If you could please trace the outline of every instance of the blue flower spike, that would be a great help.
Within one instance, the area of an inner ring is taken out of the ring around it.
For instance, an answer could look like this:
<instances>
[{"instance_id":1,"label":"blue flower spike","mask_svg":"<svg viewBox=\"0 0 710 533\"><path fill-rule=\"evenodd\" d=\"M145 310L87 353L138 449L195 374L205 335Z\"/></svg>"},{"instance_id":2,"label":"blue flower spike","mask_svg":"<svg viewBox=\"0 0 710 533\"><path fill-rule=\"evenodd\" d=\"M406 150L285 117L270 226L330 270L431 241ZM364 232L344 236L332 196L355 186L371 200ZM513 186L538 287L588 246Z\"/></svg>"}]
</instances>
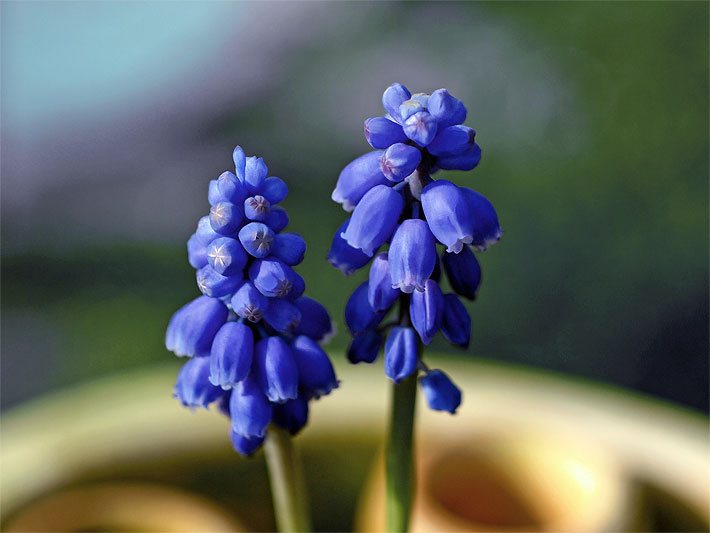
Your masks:
<instances>
[{"instance_id":1,"label":"blue flower spike","mask_svg":"<svg viewBox=\"0 0 710 533\"><path fill-rule=\"evenodd\" d=\"M382 99L385 114L364 120L364 137L373 149L346 165L338 179L331 198L352 214L335 233L327 259L347 276L369 264L369 279L354 290L345 307L345 321L352 338L346 354L351 363L374 363L384 343L385 374L396 383L415 375L431 409L455 413L461 401L461 392L441 370L429 370L424 361L422 346L430 344L439 332L449 343L466 349L471 342L471 317L459 297L474 301L478 297L481 281L481 266L475 253L487 250L501 238L502 234L497 212L489 200L478 192L437 176L441 170L471 171L479 165L482 155L475 130L465 123L468 115L467 106L446 89L438 89L430 93L412 93L401 83L394 83L385 90ZM199 251L196 246L192 260L200 261ZM397 307L392 320L385 320L385 316Z\"/></svg>"},{"instance_id":2,"label":"blue flower spike","mask_svg":"<svg viewBox=\"0 0 710 533\"><path fill-rule=\"evenodd\" d=\"M240 146L233 151L234 172L227 171L208 183L209 214L201 218L187 244L189 264L195 269L198 288L203 294L176 311L167 327L165 342L167 349L182 357L190 358L179 372L173 395L188 408L212 408L231 419L229 435L233 447L240 455L251 456L260 449L271 425L279 426L294 435L306 426L310 402L329 393L339 385L330 360L320 345L332 336L334 328L327 310L317 301L304 295L305 281L291 268L303 262L307 244L300 235L283 231L289 224L288 214L280 204L288 197L288 187L282 179L268 176L268 168L261 158L247 156ZM353 270L364 265L370 258L346 244L345 253L336 251L337 261ZM378 156L372 165L384 183L389 181L380 173Z\"/></svg>"}]
</instances>

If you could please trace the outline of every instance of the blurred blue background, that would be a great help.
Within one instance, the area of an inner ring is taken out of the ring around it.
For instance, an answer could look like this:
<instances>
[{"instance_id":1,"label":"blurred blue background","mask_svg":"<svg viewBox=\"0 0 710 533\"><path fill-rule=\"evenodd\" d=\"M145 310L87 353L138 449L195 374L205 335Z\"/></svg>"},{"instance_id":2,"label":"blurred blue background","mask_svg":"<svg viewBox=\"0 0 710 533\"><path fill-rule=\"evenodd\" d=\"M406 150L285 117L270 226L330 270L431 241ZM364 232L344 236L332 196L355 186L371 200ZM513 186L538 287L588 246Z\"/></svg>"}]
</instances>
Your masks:
<instances>
[{"instance_id":1,"label":"blurred blue background","mask_svg":"<svg viewBox=\"0 0 710 533\"><path fill-rule=\"evenodd\" d=\"M346 215L329 199L340 169L368 148L362 136L362 120L381 113L380 94L396 80L419 92L445 87L465 102L485 155L478 169L454 178L484 193L496 204L506 236L480 258L485 278L478 300L472 305L473 343L465 356L532 365L629 387L707 412L708 396L708 4L703 2L545 3L450 3L2 2L2 406L8 407L49 389L171 358L163 346L164 328L172 312L196 293L193 271L187 263L184 244L206 207L207 182L231 166L231 149L237 144L265 158L271 172L288 180L291 228L307 237L310 249L301 270L311 295L324 301L342 327L344 302L361 277L344 278L324 260L331 236ZM348 341L342 333L333 342L336 354Z\"/></svg>"}]
</instances>

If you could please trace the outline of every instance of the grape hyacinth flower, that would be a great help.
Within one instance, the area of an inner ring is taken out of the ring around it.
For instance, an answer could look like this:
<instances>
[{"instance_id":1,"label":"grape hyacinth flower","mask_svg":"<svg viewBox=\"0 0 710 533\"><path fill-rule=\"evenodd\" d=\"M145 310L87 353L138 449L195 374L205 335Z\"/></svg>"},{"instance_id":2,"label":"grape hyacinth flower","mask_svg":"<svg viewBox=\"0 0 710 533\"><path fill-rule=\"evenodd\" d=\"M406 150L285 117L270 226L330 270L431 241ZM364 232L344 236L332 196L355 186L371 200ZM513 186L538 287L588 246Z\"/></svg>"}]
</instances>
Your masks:
<instances>
[{"instance_id":1,"label":"grape hyacinth flower","mask_svg":"<svg viewBox=\"0 0 710 533\"><path fill-rule=\"evenodd\" d=\"M166 347L177 355L190 358L180 371L174 393L182 404L191 408L216 406L231 419L229 434L235 451L243 455L251 455L261 447L272 423L291 434L297 434L307 423L309 401L329 393L339 385L330 360L320 346L334 331L326 309L314 299L304 296L305 283L293 268L303 260L307 245L301 236L283 231L289 221L286 213L278 204L287 197L288 190L284 180L268 176L267 167L261 158L246 156L238 146L233 153L235 172L226 171L208 185L209 214L201 219L187 246L189 263L196 269L197 286L203 294L177 311L170 320L166 335Z\"/></svg>"},{"instance_id":2,"label":"grape hyacinth flower","mask_svg":"<svg viewBox=\"0 0 710 533\"><path fill-rule=\"evenodd\" d=\"M481 152L473 129L463 124L468 116L466 106L445 89L414 94L398 82L385 89L382 99L386 115L367 119L364 124L364 136L373 149L347 165L340 174L331 198L351 215L336 232L327 259L347 276L371 262L369 279L356 289L347 303L345 311L346 324L353 337L347 355L351 363L374 362L383 346L385 373L395 383L388 463L390 494L397 501L391 504L388 531L406 531L410 503L408 490L411 460L401 460L411 449L411 428L418 377L430 409L455 413L461 402L461 392L446 373L425 365L422 351L439 331L452 344L466 348L470 341L471 319L460 298L475 300L481 279L481 268L473 252L482 252L499 240L502 234L495 209L483 195L471 189L433 176L440 170L473 170L480 162ZM442 269L447 276L449 290L443 282ZM393 320L384 320L389 313L395 314Z\"/></svg>"}]
</instances>

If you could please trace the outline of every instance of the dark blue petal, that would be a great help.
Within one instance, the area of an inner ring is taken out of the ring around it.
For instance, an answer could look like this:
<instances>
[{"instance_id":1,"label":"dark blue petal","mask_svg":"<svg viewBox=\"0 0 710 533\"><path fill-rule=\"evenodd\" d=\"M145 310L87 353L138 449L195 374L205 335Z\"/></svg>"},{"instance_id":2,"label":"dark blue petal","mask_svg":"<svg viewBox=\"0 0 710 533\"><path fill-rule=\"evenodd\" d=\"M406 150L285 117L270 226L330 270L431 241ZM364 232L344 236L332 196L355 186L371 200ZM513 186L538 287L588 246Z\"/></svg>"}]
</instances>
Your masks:
<instances>
[{"instance_id":1,"label":"dark blue petal","mask_svg":"<svg viewBox=\"0 0 710 533\"><path fill-rule=\"evenodd\" d=\"M386 375L396 383L398 383L416 371L418 358L418 345L416 335L413 329L405 327L394 327L390 331L385 344L385 358L384 363Z\"/></svg>"},{"instance_id":2,"label":"dark blue petal","mask_svg":"<svg viewBox=\"0 0 710 533\"><path fill-rule=\"evenodd\" d=\"M200 239L197 234L193 234L188 240L187 245L189 263L193 268L198 269L204 266L208 263L207 252L207 247Z\"/></svg>"},{"instance_id":3,"label":"dark blue petal","mask_svg":"<svg viewBox=\"0 0 710 533\"><path fill-rule=\"evenodd\" d=\"M247 437L240 435L232 430L230 435L233 448L241 455L249 457L254 454L262 445L265 439L262 437Z\"/></svg>"},{"instance_id":4,"label":"dark blue petal","mask_svg":"<svg viewBox=\"0 0 710 533\"><path fill-rule=\"evenodd\" d=\"M246 265L248 257L243 247L238 240L228 237L221 237L211 242L207 248L206 253L209 265L217 272L226 276L232 276L237 275L241 278L242 272Z\"/></svg>"},{"instance_id":5,"label":"dark blue petal","mask_svg":"<svg viewBox=\"0 0 710 533\"><path fill-rule=\"evenodd\" d=\"M270 212L270 202L263 195L255 195L247 198L244 202L244 212L247 219L255 221L264 221L267 219Z\"/></svg>"},{"instance_id":6,"label":"dark blue petal","mask_svg":"<svg viewBox=\"0 0 710 533\"><path fill-rule=\"evenodd\" d=\"M257 222L250 222L243 227L239 232L238 237L245 250L251 255L257 258L264 258L270 254L273 245L274 237L274 232L270 227L263 223Z\"/></svg>"},{"instance_id":7,"label":"dark blue petal","mask_svg":"<svg viewBox=\"0 0 710 533\"><path fill-rule=\"evenodd\" d=\"M383 93L382 102L385 109L395 120L399 121L399 111L400 105L412 96L405 86L399 83L396 83L389 86Z\"/></svg>"},{"instance_id":8,"label":"dark blue petal","mask_svg":"<svg viewBox=\"0 0 710 533\"><path fill-rule=\"evenodd\" d=\"M213 339L220 328L227 320L228 308L218 299L201 296L184 306L173 315L167 328L165 343L167 349L179 356L198 357L205 357L209 355Z\"/></svg>"},{"instance_id":9,"label":"dark blue petal","mask_svg":"<svg viewBox=\"0 0 710 533\"><path fill-rule=\"evenodd\" d=\"M260 192L271 204L276 204L283 201L288 196L288 187L282 179L277 177L268 177L262 184Z\"/></svg>"},{"instance_id":10,"label":"dark blue petal","mask_svg":"<svg viewBox=\"0 0 710 533\"><path fill-rule=\"evenodd\" d=\"M445 89L438 89L431 94L428 101L428 110L436 119L441 127L447 127L453 125L464 123L467 115L467 111L463 103L454 97Z\"/></svg>"},{"instance_id":11,"label":"dark blue petal","mask_svg":"<svg viewBox=\"0 0 710 533\"><path fill-rule=\"evenodd\" d=\"M356 289L350 297L346 305L345 312L345 318L346 324L350 332L354 335L358 335L369 329L376 327L384 317L386 313L379 311L375 311L370 304L368 298L368 282L364 282Z\"/></svg>"},{"instance_id":12,"label":"dark blue petal","mask_svg":"<svg viewBox=\"0 0 710 533\"><path fill-rule=\"evenodd\" d=\"M213 240L217 238L221 237L221 235L214 231L211 226L209 216L205 216L200 218L198 222L197 228L195 234L194 234L198 240L206 246Z\"/></svg>"},{"instance_id":13,"label":"dark blue petal","mask_svg":"<svg viewBox=\"0 0 710 533\"><path fill-rule=\"evenodd\" d=\"M274 407L274 415L273 417L274 423L286 430L292 435L296 435L307 423L309 410L308 405L308 401L303 397L299 397Z\"/></svg>"},{"instance_id":14,"label":"dark blue petal","mask_svg":"<svg viewBox=\"0 0 710 533\"><path fill-rule=\"evenodd\" d=\"M448 375L437 368L428 372L423 376L418 379L428 404L432 410L445 411L454 414L461 403L462 398L462 394L460 390L451 380Z\"/></svg>"},{"instance_id":15,"label":"dark blue petal","mask_svg":"<svg viewBox=\"0 0 710 533\"><path fill-rule=\"evenodd\" d=\"M332 321L325 307L315 300L306 296L302 296L293 302L301 312L301 322L296 330L296 334L308 336L319 342L325 342L334 332Z\"/></svg>"},{"instance_id":16,"label":"dark blue petal","mask_svg":"<svg viewBox=\"0 0 710 533\"><path fill-rule=\"evenodd\" d=\"M268 171L267 167L262 158L256 157L246 157L244 184L245 183L248 195L254 195L259 191L267 175Z\"/></svg>"},{"instance_id":17,"label":"dark blue petal","mask_svg":"<svg viewBox=\"0 0 710 533\"><path fill-rule=\"evenodd\" d=\"M447 293L444 297L444 310L441 330L448 341L455 345L467 348L470 342L471 330L471 319L465 307L456 295Z\"/></svg>"},{"instance_id":18,"label":"dark blue petal","mask_svg":"<svg viewBox=\"0 0 710 533\"><path fill-rule=\"evenodd\" d=\"M436 242L426 222L418 219L407 219L399 226L392 239L388 253L389 261L389 270L393 288L397 288L406 293L411 293L416 289L420 291L424 290L424 282L429 278L433 271L436 263Z\"/></svg>"},{"instance_id":19,"label":"dark blue petal","mask_svg":"<svg viewBox=\"0 0 710 533\"><path fill-rule=\"evenodd\" d=\"M263 392L254 375L250 374L247 378L237 383L231 394L229 407L232 431L247 438L263 438L271 421L273 412L271 404Z\"/></svg>"},{"instance_id":20,"label":"dark blue petal","mask_svg":"<svg viewBox=\"0 0 710 533\"><path fill-rule=\"evenodd\" d=\"M202 407L206 408L211 404L221 398L223 393L221 389L211 384L209 380L209 370L210 362L208 358L194 358L187 361L185 365L180 369L174 389L174 395L184 406L192 408Z\"/></svg>"},{"instance_id":21,"label":"dark blue petal","mask_svg":"<svg viewBox=\"0 0 710 533\"><path fill-rule=\"evenodd\" d=\"M366 254L370 256L392 235L404 205L404 200L401 194L390 187L385 185L377 185L366 193L356 208L346 230L341 235L352 247L360 249Z\"/></svg>"},{"instance_id":22,"label":"dark blue petal","mask_svg":"<svg viewBox=\"0 0 710 533\"><path fill-rule=\"evenodd\" d=\"M411 322L413 326L419 335L423 343L428 345L441 326L443 318L444 300L441 290L435 281L429 279L425 283L423 292L415 291L412 295L409 309Z\"/></svg>"},{"instance_id":23,"label":"dark blue petal","mask_svg":"<svg viewBox=\"0 0 710 533\"><path fill-rule=\"evenodd\" d=\"M347 351L347 357L350 362L354 364L362 362L371 363L375 361L384 340L381 334L375 329L370 329L355 337L350 344Z\"/></svg>"},{"instance_id":24,"label":"dark blue petal","mask_svg":"<svg viewBox=\"0 0 710 533\"><path fill-rule=\"evenodd\" d=\"M258 291L250 281L245 281L235 293L231 300L231 306L235 313L241 317L255 323L262 319L268 306L268 298Z\"/></svg>"},{"instance_id":25,"label":"dark blue petal","mask_svg":"<svg viewBox=\"0 0 710 533\"><path fill-rule=\"evenodd\" d=\"M302 279L292 268L277 260L273 259L255 260L249 268L249 277L259 291L266 296L283 298L290 295L293 288L296 293L301 287L302 283Z\"/></svg>"},{"instance_id":26,"label":"dark blue petal","mask_svg":"<svg viewBox=\"0 0 710 533\"><path fill-rule=\"evenodd\" d=\"M299 298L304 294L306 286L305 287L305 282L302 277L294 272L294 275L291 279L292 287L289 293L284 297L292 302Z\"/></svg>"},{"instance_id":27,"label":"dark blue petal","mask_svg":"<svg viewBox=\"0 0 710 533\"><path fill-rule=\"evenodd\" d=\"M339 385L332 363L327 355L317 342L306 336L300 335L293 340L291 346L298 369L299 379L299 385L308 397L319 397L328 394Z\"/></svg>"},{"instance_id":28,"label":"dark blue petal","mask_svg":"<svg viewBox=\"0 0 710 533\"><path fill-rule=\"evenodd\" d=\"M437 135L427 147L429 153L436 156L452 156L463 153L468 149L473 147L475 138L475 131L469 127L460 125L456 125L443 129L439 128Z\"/></svg>"},{"instance_id":29,"label":"dark blue petal","mask_svg":"<svg viewBox=\"0 0 710 533\"><path fill-rule=\"evenodd\" d=\"M278 206L272 206L269 214L264 222L276 233L277 233L284 229L288 225L289 221L287 212L282 207Z\"/></svg>"},{"instance_id":30,"label":"dark blue petal","mask_svg":"<svg viewBox=\"0 0 710 533\"><path fill-rule=\"evenodd\" d=\"M262 391L271 402L282 403L290 399L296 399L298 391L299 374L293 353L286 342L280 337L273 336L262 339L255 344L254 372Z\"/></svg>"},{"instance_id":31,"label":"dark blue petal","mask_svg":"<svg viewBox=\"0 0 710 533\"><path fill-rule=\"evenodd\" d=\"M280 333L291 334L295 332L302 319L301 313L297 306L287 300L276 298L269 298L269 304L264 314L264 320L275 330Z\"/></svg>"},{"instance_id":32,"label":"dark blue petal","mask_svg":"<svg viewBox=\"0 0 710 533\"><path fill-rule=\"evenodd\" d=\"M221 235L230 236L234 234L241 224L244 218L243 212L241 207L229 202L220 202L211 207L209 216L210 224L213 230Z\"/></svg>"},{"instance_id":33,"label":"dark blue petal","mask_svg":"<svg viewBox=\"0 0 710 533\"><path fill-rule=\"evenodd\" d=\"M406 142L407 138L403 131L401 125L385 117L375 117L366 119L364 126L364 133L367 141L374 149L384 149L395 143Z\"/></svg>"},{"instance_id":34,"label":"dark blue petal","mask_svg":"<svg viewBox=\"0 0 710 533\"><path fill-rule=\"evenodd\" d=\"M419 149L413 146L401 143L397 143L389 147L382 156L380 163L380 167L385 177L391 181L397 182L401 181L412 173L417 167L421 160L421 153Z\"/></svg>"},{"instance_id":35,"label":"dark blue petal","mask_svg":"<svg viewBox=\"0 0 710 533\"><path fill-rule=\"evenodd\" d=\"M390 275L388 259L388 254L384 252L375 256L370 267L369 277L368 300L373 309L377 311L388 311L400 295L400 291L392 287L392 280Z\"/></svg>"},{"instance_id":36,"label":"dark blue petal","mask_svg":"<svg viewBox=\"0 0 710 533\"><path fill-rule=\"evenodd\" d=\"M246 156L243 150L240 146L236 146L233 152L233 159L235 166L235 172L238 178L242 182L244 182L245 178Z\"/></svg>"},{"instance_id":37,"label":"dark blue petal","mask_svg":"<svg viewBox=\"0 0 710 533\"><path fill-rule=\"evenodd\" d=\"M475 143L471 145L463 152L461 154L441 157L437 159L436 163L439 168L449 170L461 170L466 171L474 169L480 162L482 154L480 146Z\"/></svg>"},{"instance_id":38,"label":"dark blue petal","mask_svg":"<svg viewBox=\"0 0 710 533\"><path fill-rule=\"evenodd\" d=\"M426 219L431 231L438 241L447 246L447 252L459 253L465 244L469 244L473 241L474 221L475 214L470 209L469 201L463 189L446 180L436 180L426 186L423 190L421 197L422 206Z\"/></svg>"},{"instance_id":39,"label":"dark blue petal","mask_svg":"<svg viewBox=\"0 0 710 533\"><path fill-rule=\"evenodd\" d=\"M478 251L484 251L490 246L498 242L502 235L502 231L500 227L497 214L492 204L481 194L468 188L464 188L469 210L473 215L472 244Z\"/></svg>"},{"instance_id":40,"label":"dark blue petal","mask_svg":"<svg viewBox=\"0 0 710 533\"><path fill-rule=\"evenodd\" d=\"M224 276L215 271L209 264L196 271L196 277L198 287L204 295L215 298L221 298L233 294L241 284L243 279L241 274L233 276Z\"/></svg>"},{"instance_id":41,"label":"dark blue petal","mask_svg":"<svg viewBox=\"0 0 710 533\"><path fill-rule=\"evenodd\" d=\"M210 199L210 204L214 205L220 201L225 201L237 205L241 205L246 197L247 195L245 186L232 172L224 172L217 178L217 193L220 199L213 203Z\"/></svg>"},{"instance_id":42,"label":"dark blue petal","mask_svg":"<svg viewBox=\"0 0 710 533\"><path fill-rule=\"evenodd\" d=\"M342 235L347 229L350 219L347 219L338 229L335 233L327 258L330 263L341 271L344 275L349 275L369 262L370 256L355 248L349 245Z\"/></svg>"},{"instance_id":43,"label":"dark blue petal","mask_svg":"<svg viewBox=\"0 0 710 533\"><path fill-rule=\"evenodd\" d=\"M442 261L450 284L454 291L462 296L472 300L476 298L476 293L480 284L481 278L481 268L475 256L468 246L465 246L459 254L444 253L442 257Z\"/></svg>"},{"instance_id":44,"label":"dark blue petal","mask_svg":"<svg viewBox=\"0 0 710 533\"><path fill-rule=\"evenodd\" d=\"M332 200L341 204L346 211L352 211L361 200L366 193L375 186L389 183L383 174L380 168L380 161L383 151L377 150L363 155L351 162L341 171L335 188L331 196Z\"/></svg>"},{"instance_id":45,"label":"dark blue petal","mask_svg":"<svg viewBox=\"0 0 710 533\"><path fill-rule=\"evenodd\" d=\"M299 235L295 233L281 233L276 235L272 244L271 255L288 265L293 266L299 264L303 261L306 250L306 244L304 239Z\"/></svg>"},{"instance_id":46,"label":"dark blue petal","mask_svg":"<svg viewBox=\"0 0 710 533\"><path fill-rule=\"evenodd\" d=\"M421 111L412 115L404 122L403 129L408 138L412 140L421 146L427 146L434 138L437 132L437 120L427 112Z\"/></svg>"},{"instance_id":47,"label":"dark blue petal","mask_svg":"<svg viewBox=\"0 0 710 533\"><path fill-rule=\"evenodd\" d=\"M210 359L210 372L209 379L212 384L226 389L230 389L249 374L253 358L254 342L252 330L244 324L237 322L226 322L216 335L212 344Z\"/></svg>"}]
</instances>

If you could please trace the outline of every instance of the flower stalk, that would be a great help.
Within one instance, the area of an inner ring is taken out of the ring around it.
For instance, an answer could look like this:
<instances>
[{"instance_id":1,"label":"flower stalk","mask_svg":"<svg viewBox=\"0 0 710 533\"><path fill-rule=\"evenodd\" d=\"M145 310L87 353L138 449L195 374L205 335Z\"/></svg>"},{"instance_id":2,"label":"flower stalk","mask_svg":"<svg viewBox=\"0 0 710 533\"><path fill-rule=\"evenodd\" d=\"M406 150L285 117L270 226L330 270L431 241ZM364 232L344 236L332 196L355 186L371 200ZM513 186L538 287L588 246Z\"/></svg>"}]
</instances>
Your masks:
<instances>
[{"instance_id":1,"label":"flower stalk","mask_svg":"<svg viewBox=\"0 0 710 533\"><path fill-rule=\"evenodd\" d=\"M307 495L300 458L292 443L292 439L288 432L272 424L268 432L264 447L270 483L277 526L280 532L289 533L312 531Z\"/></svg>"}]
</instances>

